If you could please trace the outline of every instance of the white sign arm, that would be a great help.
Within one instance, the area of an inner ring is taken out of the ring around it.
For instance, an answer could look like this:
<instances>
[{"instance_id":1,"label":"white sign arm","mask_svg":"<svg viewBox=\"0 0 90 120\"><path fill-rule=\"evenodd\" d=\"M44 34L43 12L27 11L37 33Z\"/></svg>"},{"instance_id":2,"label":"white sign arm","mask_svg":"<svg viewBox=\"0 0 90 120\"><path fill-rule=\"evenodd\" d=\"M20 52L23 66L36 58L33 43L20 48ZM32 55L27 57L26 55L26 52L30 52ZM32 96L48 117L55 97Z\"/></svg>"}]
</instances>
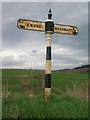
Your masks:
<instances>
[{"instance_id":1,"label":"white sign arm","mask_svg":"<svg viewBox=\"0 0 90 120\"><path fill-rule=\"evenodd\" d=\"M78 33L78 28L76 26L66 25L58 24L54 24L54 33L64 34L71 35L77 35Z\"/></svg>"},{"instance_id":2,"label":"white sign arm","mask_svg":"<svg viewBox=\"0 0 90 120\"><path fill-rule=\"evenodd\" d=\"M32 30L40 31L45 32L45 23L40 21L36 21L23 19L19 19L17 22L17 26L19 29Z\"/></svg>"}]
</instances>

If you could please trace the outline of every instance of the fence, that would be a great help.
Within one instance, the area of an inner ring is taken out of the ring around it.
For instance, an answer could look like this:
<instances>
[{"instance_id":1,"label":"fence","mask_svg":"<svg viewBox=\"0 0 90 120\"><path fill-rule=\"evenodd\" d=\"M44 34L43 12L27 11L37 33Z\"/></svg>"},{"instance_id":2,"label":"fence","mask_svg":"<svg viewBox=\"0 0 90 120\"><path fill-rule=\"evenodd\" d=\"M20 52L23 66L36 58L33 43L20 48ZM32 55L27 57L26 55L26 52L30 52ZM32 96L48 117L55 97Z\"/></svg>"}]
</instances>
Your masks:
<instances>
[{"instance_id":1,"label":"fence","mask_svg":"<svg viewBox=\"0 0 90 120\"><path fill-rule=\"evenodd\" d=\"M29 92L30 94L34 94L34 95L38 94L43 90L44 86L44 75L40 74L39 74L35 76L31 76L25 75L27 76L23 75L25 76L18 76L10 77L12 76L8 77L4 77L3 75L2 80L2 88L5 92L5 90L16 92L26 92L24 93Z\"/></svg>"}]
</instances>

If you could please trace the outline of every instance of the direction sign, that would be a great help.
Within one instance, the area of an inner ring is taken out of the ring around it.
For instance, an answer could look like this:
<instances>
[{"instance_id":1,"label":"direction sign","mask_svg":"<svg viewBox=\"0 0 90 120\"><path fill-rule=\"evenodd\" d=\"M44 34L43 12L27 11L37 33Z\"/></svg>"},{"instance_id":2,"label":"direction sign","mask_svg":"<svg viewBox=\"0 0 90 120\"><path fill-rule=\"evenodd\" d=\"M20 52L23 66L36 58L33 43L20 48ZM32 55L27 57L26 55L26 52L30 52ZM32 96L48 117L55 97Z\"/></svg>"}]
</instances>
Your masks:
<instances>
[{"instance_id":1,"label":"direction sign","mask_svg":"<svg viewBox=\"0 0 90 120\"><path fill-rule=\"evenodd\" d=\"M66 25L58 24L54 24L54 33L65 34L69 35L67 34L72 35L77 35L78 33L78 28L75 26Z\"/></svg>"},{"instance_id":2,"label":"direction sign","mask_svg":"<svg viewBox=\"0 0 90 120\"><path fill-rule=\"evenodd\" d=\"M40 31L44 32L45 30L45 23L43 22L30 20L23 19L19 19L17 22L17 27L20 29L33 30Z\"/></svg>"},{"instance_id":3,"label":"direction sign","mask_svg":"<svg viewBox=\"0 0 90 120\"><path fill-rule=\"evenodd\" d=\"M45 99L46 101L50 99L51 97L51 48L52 34L55 33L61 34L72 35L77 35L78 33L78 28L75 26L67 25L59 24L55 24L53 20L51 19L52 17L51 9L50 8L48 15L48 20L47 20L44 22L29 20L23 19L19 19L17 22L17 27L20 29L30 30L34 30L38 31L45 32L47 41L46 56L46 62L45 77Z\"/></svg>"},{"instance_id":4,"label":"direction sign","mask_svg":"<svg viewBox=\"0 0 90 120\"><path fill-rule=\"evenodd\" d=\"M30 30L34 30L38 31L45 32L45 22L37 21L23 19L19 19L17 23L18 28L21 29ZM78 33L78 28L75 26L66 25L60 24L54 24L54 33L62 34L73 35L77 35Z\"/></svg>"}]
</instances>

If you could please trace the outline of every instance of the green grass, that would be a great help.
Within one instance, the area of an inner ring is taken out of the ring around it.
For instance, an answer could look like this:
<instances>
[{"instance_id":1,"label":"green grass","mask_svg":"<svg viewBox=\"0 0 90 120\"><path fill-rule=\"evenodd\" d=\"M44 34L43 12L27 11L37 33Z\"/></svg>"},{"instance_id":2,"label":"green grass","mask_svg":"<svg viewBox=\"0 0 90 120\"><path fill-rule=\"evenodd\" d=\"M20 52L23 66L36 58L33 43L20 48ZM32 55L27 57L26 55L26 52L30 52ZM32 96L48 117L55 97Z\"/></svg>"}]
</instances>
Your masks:
<instances>
[{"instance_id":1,"label":"green grass","mask_svg":"<svg viewBox=\"0 0 90 120\"><path fill-rule=\"evenodd\" d=\"M3 69L2 72L2 76L6 77L10 77L21 76L30 76L32 73L34 76L37 75L37 72L30 70L25 70L19 69L21 70L17 69Z\"/></svg>"},{"instance_id":2,"label":"green grass","mask_svg":"<svg viewBox=\"0 0 90 120\"><path fill-rule=\"evenodd\" d=\"M4 88L4 90L7 89L8 86L8 90L13 91L13 92L16 91L21 92L25 92L26 90L30 90L30 86L34 86L32 88L35 93L37 89L36 88L38 84L38 73L36 71L28 70L21 70L13 69L7 70L9 69L3 69L2 72L2 84Z\"/></svg>"},{"instance_id":3,"label":"green grass","mask_svg":"<svg viewBox=\"0 0 90 120\"><path fill-rule=\"evenodd\" d=\"M88 116L88 107L87 102L86 100L82 101L77 99L73 97L60 95L54 94L52 96L52 100L47 102L45 102L43 98L43 94L42 93L40 94L34 98L30 98L23 95L18 96L14 97L16 96L11 97L11 96L3 100L3 117L6 118L6 117L9 118L19 118L17 117L24 118L87 118Z\"/></svg>"},{"instance_id":4,"label":"green grass","mask_svg":"<svg viewBox=\"0 0 90 120\"><path fill-rule=\"evenodd\" d=\"M66 87L74 89L73 88L76 84L77 87L81 87L82 86L83 87L87 85L88 79L88 74L73 73L59 72L53 72L52 75L52 86L56 86L58 88L65 90L68 88Z\"/></svg>"},{"instance_id":5,"label":"green grass","mask_svg":"<svg viewBox=\"0 0 90 120\"><path fill-rule=\"evenodd\" d=\"M44 75L39 75L39 73L35 71L27 70L2 70L2 74L3 78L2 80L3 94L3 118L19 118L17 117L24 118L84 118L88 117L88 109L87 92L88 74L75 73L57 72L52 72L52 88L56 88L56 92L55 90L52 90L52 97L51 101L45 102L43 98L44 98L43 92L44 84ZM59 91L63 91L61 93L57 92ZM30 96L30 94L32 95L34 96ZM21 78L18 77L21 76ZM24 76L25 78L25 79L23 78ZM32 78L29 77L31 76Z\"/></svg>"}]
</instances>

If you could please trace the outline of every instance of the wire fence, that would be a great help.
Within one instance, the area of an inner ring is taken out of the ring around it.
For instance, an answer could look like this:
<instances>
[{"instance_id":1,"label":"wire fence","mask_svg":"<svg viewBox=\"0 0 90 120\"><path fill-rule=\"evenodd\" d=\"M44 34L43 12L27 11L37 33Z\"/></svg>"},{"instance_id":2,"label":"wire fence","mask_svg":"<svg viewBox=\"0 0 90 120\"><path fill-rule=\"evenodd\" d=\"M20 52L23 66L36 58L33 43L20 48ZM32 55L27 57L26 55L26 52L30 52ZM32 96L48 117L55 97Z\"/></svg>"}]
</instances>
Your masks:
<instances>
[{"instance_id":1,"label":"wire fence","mask_svg":"<svg viewBox=\"0 0 90 120\"><path fill-rule=\"evenodd\" d=\"M7 90L5 91L9 90L7 91L20 92L27 92L27 91L32 94L36 94L34 95L38 94L43 90L44 86L44 75L40 74L33 76L20 76L6 77L3 76L2 79L2 89L3 91Z\"/></svg>"}]
</instances>

